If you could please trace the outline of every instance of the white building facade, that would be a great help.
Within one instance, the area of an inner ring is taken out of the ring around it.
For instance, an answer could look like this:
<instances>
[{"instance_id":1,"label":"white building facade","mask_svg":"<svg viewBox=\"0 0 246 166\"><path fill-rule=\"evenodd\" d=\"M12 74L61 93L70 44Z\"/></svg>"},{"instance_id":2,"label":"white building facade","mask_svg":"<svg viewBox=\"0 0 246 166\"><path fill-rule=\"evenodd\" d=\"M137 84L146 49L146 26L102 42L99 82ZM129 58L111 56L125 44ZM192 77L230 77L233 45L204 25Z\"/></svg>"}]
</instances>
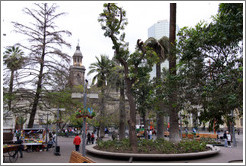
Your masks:
<instances>
[{"instance_id":1,"label":"white building facade","mask_svg":"<svg viewBox=\"0 0 246 166\"><path fill-rule=\"evenodd\" d=\"M169 37L169 28L170 30L169 21L167 20L161 20L159 21L151 26L152 27L148 28L148 37L152 37L158 40L164 36ZM179 31L179 27L180 26L176 25L176 37L177 39L177 34Z\"/></svg>"},{"instance_id":2,"label":"white building facade","mask_svg":"<svg viewBox=\"0 0 246 166\"><path fill-rule=\"evenodd\" d=\"M148 38L152 37L156 39L157 40L161 39L164 35L165 36L169 38L169 31L170 27L169 22L168 20L161 20L159 21L151 26L152 27L148 28ZM150 75L151 79L156 76L156 65L154 65L151 72L150 71ZM162 63L161 64L161 69L164 68L169 69L169 63L167 60ZM179 26L177 24L176 27L176 39L178 40L177 34L179 30Z\"/></svg>"}]
</instances>

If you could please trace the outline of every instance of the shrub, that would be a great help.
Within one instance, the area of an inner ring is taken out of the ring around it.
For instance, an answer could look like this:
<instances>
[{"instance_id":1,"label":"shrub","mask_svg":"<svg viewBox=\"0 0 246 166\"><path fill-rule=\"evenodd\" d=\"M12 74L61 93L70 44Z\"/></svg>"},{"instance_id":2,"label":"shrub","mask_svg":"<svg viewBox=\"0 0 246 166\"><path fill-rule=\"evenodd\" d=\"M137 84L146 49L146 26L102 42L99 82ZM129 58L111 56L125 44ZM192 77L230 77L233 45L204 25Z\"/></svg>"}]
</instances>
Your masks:
<instances>
[{"instance_id":1,"label":"shrub","mask_svg":"<svg viewBox=\"0 0 246 166\"><path fill-rule=\"evenodd\" d=\"M217 139L210 138L200 138L200 141L205 143L208 144L219 144L221 143L216 140Z\"/></svg>"},{"instance_id":2,"label":"shrub","mask_svg":"<svg viewBox=\"0 0 246 166\"><path fill-rule=\"evenodd\" d=\"M186 139L188 140L183 140L180 142L176 144L168 141L164 139L149 140L143 139L139 139L138 142L138 153L159 153L168 154L187 153L203 151L207 150L206 143L208 142L204 141L200 141L192 140ZM117 140L101 141L99 141L96 149L109 151L116 152L131 152L131 149L129 139L125 139L121 141Z\"/></svg>"}]
</instances>

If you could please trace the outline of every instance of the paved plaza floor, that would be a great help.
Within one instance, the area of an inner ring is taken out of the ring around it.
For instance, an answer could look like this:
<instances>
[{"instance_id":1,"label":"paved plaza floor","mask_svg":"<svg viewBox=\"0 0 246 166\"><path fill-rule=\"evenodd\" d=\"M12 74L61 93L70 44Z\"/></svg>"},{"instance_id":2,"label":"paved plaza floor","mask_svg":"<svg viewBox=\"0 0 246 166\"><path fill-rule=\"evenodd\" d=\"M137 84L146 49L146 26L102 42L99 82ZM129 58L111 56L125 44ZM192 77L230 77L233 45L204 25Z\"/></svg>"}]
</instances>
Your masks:
<instances>
[{"instance_id":1,"label":"paved plaza floor","mask_svg":"<svg viewBox=\"0 0 246 166\"><path fill-rule=\"evenodd\" d=\"M73 138L75 138L71 136L69 137L58 137L58 144L60 147L60 154L62 155L58 156L54 155L54 148L50 149L49 151L33 152L23 152L23 158L19 158L16 162L17 163L45 163L43 164L52 163L68 163L70 158L71 153L75 148L73 144ZM161 163L165 164L170 163L175 163L179 164L184 163L218 163L229 163L229 162L238 160L242 161L244 157L243 154L243 146L244 148L243 140L243 136L242 134L240 135L236 135L237 143L237 147L234 147L228 148L220 146L220 153L214 156L209 157L205 158L194 159L184 160L172 161L154 160L146 161L134 160L134 158L133 157L132 163L155 163L159 164ZM86 156L90 157L92 159L97 163L129 163L129 160L118 159L114 158L115 159L104 158L90 154L87 153ZM81 148L80 146L80 150L81 152Z\"/></svg>"}]
</instances>

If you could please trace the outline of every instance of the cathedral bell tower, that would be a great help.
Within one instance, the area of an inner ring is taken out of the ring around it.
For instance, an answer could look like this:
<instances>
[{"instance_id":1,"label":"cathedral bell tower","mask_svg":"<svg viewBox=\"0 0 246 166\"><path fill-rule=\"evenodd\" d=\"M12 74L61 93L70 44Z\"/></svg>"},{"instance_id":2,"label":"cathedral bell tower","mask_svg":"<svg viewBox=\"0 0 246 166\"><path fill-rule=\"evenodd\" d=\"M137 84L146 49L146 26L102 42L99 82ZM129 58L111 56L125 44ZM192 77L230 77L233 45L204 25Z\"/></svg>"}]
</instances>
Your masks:
<instances>
[{"instance_id":1,"label":"cathedral bell tower","mask_svg":"<svg viewBox=\"0 0 246 166\"><path fill-rule=\"evenodd\" d=\"M82 52L81 54L79 43L76 48L76 50L72 58L73 58L73 64L70 68L70 77L71 85L74 86L82 85L84 84L84 80L85 68L82 64L82 58L83 60Z\"/></svg>"}]
</instances>

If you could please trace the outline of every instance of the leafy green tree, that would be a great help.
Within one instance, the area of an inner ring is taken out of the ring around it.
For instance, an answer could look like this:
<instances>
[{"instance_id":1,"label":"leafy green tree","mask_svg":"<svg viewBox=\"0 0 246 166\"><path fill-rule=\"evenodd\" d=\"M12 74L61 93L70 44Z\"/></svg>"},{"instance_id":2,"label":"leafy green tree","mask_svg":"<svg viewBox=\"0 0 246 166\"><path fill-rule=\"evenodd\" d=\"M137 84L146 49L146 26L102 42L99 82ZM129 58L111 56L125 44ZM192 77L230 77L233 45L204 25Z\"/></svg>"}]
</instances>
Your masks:
<instances>
[{"instance_id":1,"label":"leafy green tree","mask_svg":"<svg viewBox=\"0 0 246 166\"><path fill-rule=\"evenodd\" d=\"M100 59L97 56L96 58L97 62L91 64L89 68L90 68L90 72L89 70L88 74L89 75L93 73L96 73L92 80L92 85L95 84L96 79L97 81L97 87L100 87L101 91L100 96L99 94L100 104L100 137L104 137L105 132L104 134L105 125L103 120L105 116L105 92L107 84L109 78L110 70L112 67L112 63L110 59L106 56L101 54Z\"/></svg>"},{"instance_id":2,"label":"leafy green tree","mask_svg":"<svg viewBox=\"0 0 246 166\"><path fill-rule=\"evenodd\" d=\"M12 111L12 109L11 105L13 98L14 100L13 89L14 77L15 73L17 70L22 68L25 62L25 58L23 57L24 53L20 48L15 46L10 46L12 47L8 47L4 53L3 60L4 63L10 71L11 72L10 77L9 85L8 94L4 94L5 98L7 99L8 105L8 110L11 111Z\"/></svg>"},{"instance_id":3,"label":"leafy green tree","mask_svg":"<svg viewBox=\"0 0 246 166\"><path fill-rule=\"evenodd\" d=\"M71 32L64 30L58 30L55 24L55 20L66 13L60 13L56 14L57 5L53 4L49 6L46 2L41 4L35 3L35 8L33 9L25 8L24 11L30 17L31 25L25 25L17 22L13 22L14 27L16 32L27 36L29 43L28 45L18 44L22 47L28 50L30 53L28 73L29 79L31 76L31 80L27 80L26 83L33 83L34 86L36 86L35 96L33 100L28 126L29 128L33 127L34 120L39 102L43 92L44 91L48 90L53 81L53 77L52 73L55 73L59 71L59 67L68 69L70 60L70 56L62 52L61 49L64 46L71 46L64 39L65 35L71 36Z\"/></svg>"},{"instance_id":4,"label":"leafy green tree","mask_svg":"<svg viewBox=\"0 0 246 166\"><path fill-rule=\"evenodd\" d=\"M179 43L181 62L180 74L183 75L185 87L185 94L189 99L193 105L201 105L203 109L199 120L209 122L211 129L215 121L217 127L227 121L231 121L230 112L236 109L242 110L243 92L243 80L242 82L243 74L242 70L243 68L243 58L242 47L243 31L242 27L243 19L242 4L225 4L221 3L219 7L219 13L213 17L213 22L209 24L206 24L202 22L197 24L194 28L183 28L180 33L180 41Z\"/></svg>"},{"instance_id":5,"label":"leafy green tree","mask_svg":"<svg viewBox=\"0 0 246 166\"><path fill-rule=\"evenodd\" d=\"M122 8L113 3L104 4L104 9L100 16L98 20L101 24L102 29L105 31L104 35L110 38L113 43L113 48L115 51L115 57L121 64L124 68L125 79L126 89L126 94L129 102L130 110L129 131L129 137L131 146L133 151L136 152L137 150L137 139L135 131L136 125L136 103L132 89L134 85L138 79L139 74L139 66L143 59L147 59L152 56L152 57L156 57L156 54L151 51L143 49L143 54L138 50L129 56L128 47L127 49L128 43L124 42L125 37L125 33L121 32L127 24L126 13ZM148 68L152 68L154 59L147 62L146 67ZM139 39L137 43L139 49L144 48L142 43Z\"/></svg>"}]
</instances>

